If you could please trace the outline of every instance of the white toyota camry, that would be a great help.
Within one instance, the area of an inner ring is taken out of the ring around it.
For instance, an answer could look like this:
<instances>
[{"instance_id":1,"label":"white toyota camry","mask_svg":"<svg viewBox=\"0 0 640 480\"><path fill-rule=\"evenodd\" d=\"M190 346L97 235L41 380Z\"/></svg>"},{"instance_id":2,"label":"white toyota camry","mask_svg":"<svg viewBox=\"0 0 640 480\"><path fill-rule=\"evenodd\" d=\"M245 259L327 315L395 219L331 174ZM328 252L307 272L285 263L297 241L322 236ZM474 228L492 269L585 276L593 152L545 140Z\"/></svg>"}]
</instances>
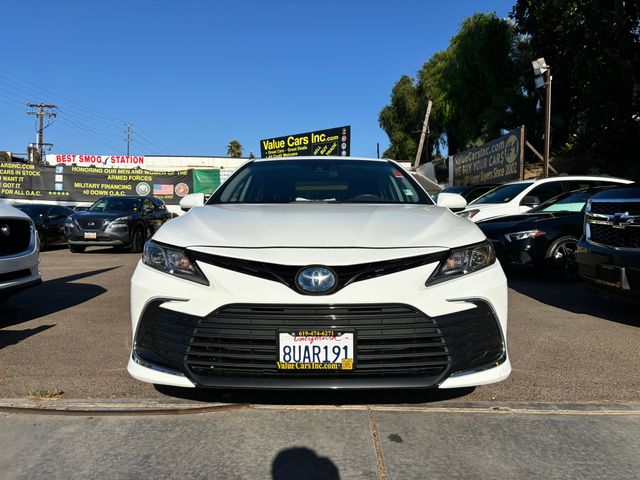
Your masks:
<instances>
[{"instance_id":1,"label":"white toyota camry","mask_svg":"<svg viewBox=\"0 0 640 480\"><path fill-rule=\"evenodd\" d=\"M438 206L400 165L390 160L328 158L258 159L245 164L204 203L204 195L193 194L183 199L182 207L192 207L188 213L164 225L145 246L144 254L132 278L131 307L134 344L127 369L136 380L183 387L268 388L304 389L315 388L455 388L491 383L506 379L511 369L506 348L507 306L507 282L490 244L476 225L453 214L447 207L458 207L464 200L453 194L440 195Z\"/></svg>"}]
</instances>

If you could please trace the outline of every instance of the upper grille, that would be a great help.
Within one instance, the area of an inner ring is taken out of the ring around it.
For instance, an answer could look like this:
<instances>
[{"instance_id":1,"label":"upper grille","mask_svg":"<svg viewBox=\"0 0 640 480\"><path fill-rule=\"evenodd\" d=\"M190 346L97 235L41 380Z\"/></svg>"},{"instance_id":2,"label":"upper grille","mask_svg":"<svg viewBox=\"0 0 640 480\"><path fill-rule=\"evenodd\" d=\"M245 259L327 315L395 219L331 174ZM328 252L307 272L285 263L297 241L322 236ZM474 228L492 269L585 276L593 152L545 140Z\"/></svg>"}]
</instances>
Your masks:
<instances>
[{"instance_id":1,"label":"upper grille","mask_svg":"<svg viewBox=\"0 0 640 480\"><path fill-rule=\"evenodd\" d=\"M591 212L597 214L605 214L612 215L616 213L622 213L627 212L631 215L640 215L640 202L598 202L591 202Z\"/></svg>"},{"instance_id":2,"label":"upper grille","mask_svg":"<svg viewBox=\"0 0 640 480\"><path fill-rule=\"evenodd\" d=\"M256 378L307 378L311 377L334 378L426 377L434 385L448 372L489 364L498 360L503 354L504 349L499 328L491 310L486 304L479 302L475 308L454 314L431 318L407 305L395 304L365 305L228 305L203 318L178 313L160 308L158 302L148 307L143 316L136 340L136 350L141 357L170 366L196 379L197 383L205 385L217 376ZM300 373L277 371L277 331L282 328L353 330L356 335L356 368L353 372L311 371Z\"/></svg>"},{"instance_id":3,"label":"upper grille","mask_svg":"<svg viewBox=\"0 0 640 480\"><path fill-rule=\"evenodd\" d=\"M81 218L77 219L78 225L84 230L102 230L109 222L109 220L97 219L90 219Z\"/></svg>"},{"instance_id":4,"label":"upper grille","mask_svg":"<svg viewBox=\"0 0 640 480\"><path fill-rule=\"evenodd\" d=\"M0 255L4 256L17 254L26 250L29 246L31 238L31 224L28 220L16 219L4 219L0 218L0 229L6 226L9 232L9 236L0 232Z\"/></svg>"},{"instance_id":5,"label":"upper grille","mask_svg":"<svg viewBox=\"0 0 640 480\"><path fill-rule=\"evenodd\" d=\"M296 274L306 266L302 265L282 265L250 260L227 257L189 250L187 254L192 261L200 261L223 268L281 283L302 294L308 294L296 288L295 281ZM337 288L330 293L334 293L352 283L401 271L440 261L448 257L450 251L446 250L440 252L398 259L343 266L329 266L338 276Z\"/></svg>"},{"instance_id":6,"label":"upper grille","mask_svg":"<svg viewBox=\"0 0 640 480\"><path fill-rule=\"evenodd\" d=\"M589 224L589 239L597 243L604 245L622 248L640 248L640 226L628 226L624 229L620 228L615 228L611 225Z\"/></svg>"}]
</instances>

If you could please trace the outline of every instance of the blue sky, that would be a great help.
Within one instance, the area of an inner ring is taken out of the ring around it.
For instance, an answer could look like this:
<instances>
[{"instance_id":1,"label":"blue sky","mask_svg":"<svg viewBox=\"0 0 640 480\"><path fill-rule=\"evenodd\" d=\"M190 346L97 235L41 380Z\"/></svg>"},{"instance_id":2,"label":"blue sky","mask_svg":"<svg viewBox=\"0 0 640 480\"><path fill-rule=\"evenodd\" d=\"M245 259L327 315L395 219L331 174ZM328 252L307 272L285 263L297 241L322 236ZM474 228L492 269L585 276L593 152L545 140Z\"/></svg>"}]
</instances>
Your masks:
<instances>
[{"instance_id":1,"label":"blue sky","mask_svg":"<svg viewBox=\"0 0 640 480\"><path fill-rule=\"evenodd\" d=\"M479 11L493 11L503 18L510 11L513 1L317 1L124 1L70 0L64 1L0 0L3 39L0 43L0 150L25 152L27 143L35 141L35 118L26 115L26 101L54 103L60 106L60 116L45 131L45 142L55 143L52 153L125 154L125 121L134 124L132 154L225 155L227 142L236 137L246 150L259 154L259 139L346 125L352 125L351 155L375 156L378 141L383 152L389 141L378 125L378 113L389 100L392 87L402 74L413 75L434 52L445 48L465 17Z\"/></svg>"}]
</instances>

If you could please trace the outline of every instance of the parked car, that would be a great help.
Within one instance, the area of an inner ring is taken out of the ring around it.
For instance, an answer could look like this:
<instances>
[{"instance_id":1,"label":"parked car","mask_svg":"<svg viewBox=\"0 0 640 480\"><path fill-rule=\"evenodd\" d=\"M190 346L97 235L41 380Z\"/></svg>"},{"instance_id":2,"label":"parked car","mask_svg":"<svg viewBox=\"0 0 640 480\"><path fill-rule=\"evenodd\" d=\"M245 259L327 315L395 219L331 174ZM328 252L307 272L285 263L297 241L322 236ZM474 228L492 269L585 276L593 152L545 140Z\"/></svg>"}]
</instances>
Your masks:
<instances>
[{"instance_id":1,"label":"parked car","mask_svg":"<svg viewBox=\"0 0 640 480\"><path fill-rule=\"evenodd\" d=\"M612 187L594 187L564 193L545 202L526 213L478 221L477 225L494 245L499 260L504 268L534 268L546 271L549 278L567 280L579 277L575 259L576 245L582 233L585 206L590 196Z\"/></svg>"},{"instance_id":2,"label":"parked car","mask_svg":"<svg viewBox=\"0 0 640 480\"><path fill-rule=\"evenodd\" d=\"M640 304L640 185L635 184L627 187L612 189L593 196L588 203L586 209L584 233L578 244L576 259L579 267L580 274L587 283L603 294L625 301Z\"/></svg>"},{"instance_id":3,"label":"parked car","mask_svg":"<svg viewBox=\"0 0 640 480\"><path fill-rule=\"evenodd\" d=\"M599 186L627 184L633 183L629 180L611 177L589 176L559 176L542 179L519 181L505 184L495 188L474 201L458 214L475 222L486 219L524 213L546 201L562 193L575 190Z\"/></svg>"},{"instance_id":4,"label":"parked car","mask_svg":"<svg viewBox=\"0 0 640 480\"><path fill-rule=\"evenodd\" d=\"M121 248L126 248L133 252L141 252L145 241L149 239L171 216L162 200L151 197L123 196L111 196L101 198L94 203L88 210L74 213L68 217L65 223L65 231L70 252L76 253L84 252L87 246L111 246Z\"/></svg>"},{"instance_id":5,"label":"parked car","mask_svg":"<svg viewBox=\"0 0 640 480\"><path fill-rule=\"evenodd\" d=\"M469 203L473 201L486 193L499 186L498 184L485 184L481 185L474 185L459 187L448 187L442 190L442 192L447 193L456 193L460 195Z\"/></svg>"},{"instance_id":6,"label":"parked car","mask_svg":"<svg viewBox=\"0 0 640 480\"><path fill-rule=\"evenodd\" d=\"M37 285L41 283L41 277L39 269L39 248L38 239L33 221L23 212L5 203L0 203L0 302L5 301L9 296L27 288Z\"/></svg>"},{"instance_id":7,"label":"parked car","mask_svg":"<svg viewBox=\"0 0 640 480\"><path fill-rule=\"evenodd\" d=\"M75 212L71 209L63 206L44 204L22 204L14 206L28 215L33 221L40 240L40 251L44 250L49 246L66 244L66 238L64 228L65 222L68 216Z\"/></svg>"},{"instance_id":8,"label":"parked car","mask_svg":"<svg viewBox=\"0 0 640 480\"><path fill-rule=\"evenodd\" d=\"M191 210L165 225L147 245L131 281L133 345L127 371L143 382L179 386L299 389L328 388L363 389L388 387L401 388L454 388L502 381L511 371L506 349L507 305L507 281L490 244L477 226L449 212L450 201L464 198L450 193L441 197L437 207L412 176L392 160L333 157L261 159L248 162L218 188L204 206L204 194L185 195L180 206Z\"/></svg>"}]
</instances>

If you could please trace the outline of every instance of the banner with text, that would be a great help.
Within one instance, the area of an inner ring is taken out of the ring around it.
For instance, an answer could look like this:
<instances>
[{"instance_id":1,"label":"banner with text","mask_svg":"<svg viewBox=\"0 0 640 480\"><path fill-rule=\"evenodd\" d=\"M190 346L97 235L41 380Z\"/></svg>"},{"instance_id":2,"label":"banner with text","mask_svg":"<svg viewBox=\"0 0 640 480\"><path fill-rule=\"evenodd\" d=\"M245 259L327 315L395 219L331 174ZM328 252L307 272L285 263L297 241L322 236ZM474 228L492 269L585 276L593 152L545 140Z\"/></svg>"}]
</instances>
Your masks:
<instances>
[{"instance_id":1,"label":"banner with text","mask_svg":"<svg viewBox=\"0 0 640 480\"><path fill-rule=\"evenodd\" d=\"M129 155L99 155L77 154L47 154L44 161L49 165L63 165L92 166L110 168L133 168L137 167L144 168L145 160L145 156Z\"/></svg>"},{"instance_id":2,"label":"banner with text","mask_svg":"<svg viewBox=\"0 0 640 480\"><path fill-rule=\"evenodd\" d=\"M262 158L267 158L301 156L350 156L350 125L341 127L274 138L261 140L260 146Z\"/></svg>"},{"instance_id":3,"label":"banner with text","mask_svg":"<svg viewBox=\"0 0 640 480\"><path fill-rule=\"evenodd\" d=\"M524 164L523 160L524 152L524 125L495 140L486 143L480 147L468 150L452 156L453 166L453 186L462 186L492 183L502 183L522 179Z\"/></svg>"},{"instance_id":4,"label":"banner with text","mask_svg":"<svg viewBox=\"0 0 640 480\"><path fill-rule=\"evenodd\" d=\"M0 166L0 198L35 200L53 200L77 202L94 201L101 197L114 195L121 196L127 195L150 196L162 199L166 204L178 204L182 197L193 191L193 179L191 170L168 172L136 169L118 170L88 166L72 166L60 165L53 167L19 163L2 162Z\"/></svg>"}]
</instances>

